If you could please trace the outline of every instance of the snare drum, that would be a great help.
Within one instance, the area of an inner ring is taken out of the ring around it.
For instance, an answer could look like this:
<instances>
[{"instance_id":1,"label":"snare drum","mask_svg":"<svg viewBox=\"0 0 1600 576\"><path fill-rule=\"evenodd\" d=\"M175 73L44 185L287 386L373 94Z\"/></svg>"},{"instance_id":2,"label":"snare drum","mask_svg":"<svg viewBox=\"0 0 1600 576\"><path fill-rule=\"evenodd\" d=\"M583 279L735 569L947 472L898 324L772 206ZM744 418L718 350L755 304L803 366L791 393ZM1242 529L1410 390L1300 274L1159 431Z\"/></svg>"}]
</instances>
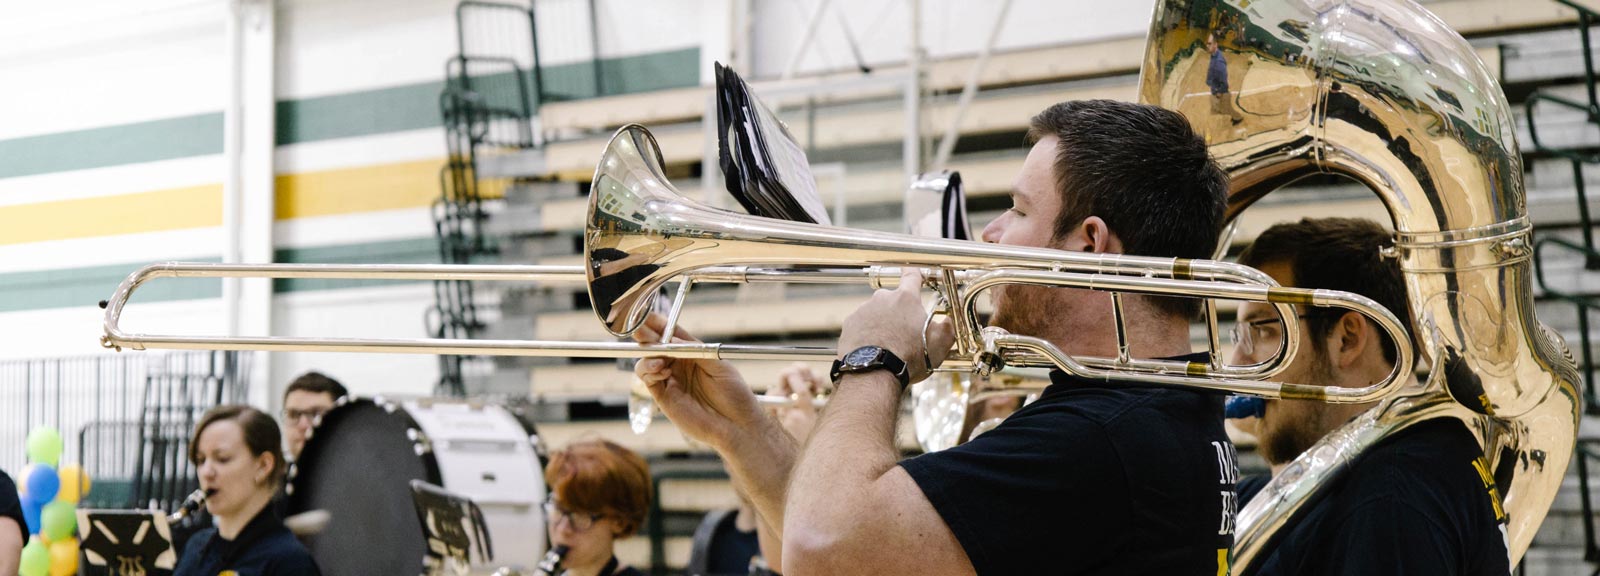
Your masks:
<instances>
[{"instance_id":1,"label":"snare drum","mask_svg":"<svg viewBox=\"0 0 1600 576\"><path fill-rule=\"evenodd\" d=\"M377 399L346 400L320 418L298 460L291 465L287 489L289 514L323 509L331 515L327 526L307 542L323 574L330 576L406 575L422 573L426 546L412 500L410 481L419 479L472 499L483 509L497 565L534 566L544 553L547 544L542 505L546 492L542 467L535 449L537 440L530 427L502 407L471 401L432 399L393 402Z\"/></svg>"}]
</instances>

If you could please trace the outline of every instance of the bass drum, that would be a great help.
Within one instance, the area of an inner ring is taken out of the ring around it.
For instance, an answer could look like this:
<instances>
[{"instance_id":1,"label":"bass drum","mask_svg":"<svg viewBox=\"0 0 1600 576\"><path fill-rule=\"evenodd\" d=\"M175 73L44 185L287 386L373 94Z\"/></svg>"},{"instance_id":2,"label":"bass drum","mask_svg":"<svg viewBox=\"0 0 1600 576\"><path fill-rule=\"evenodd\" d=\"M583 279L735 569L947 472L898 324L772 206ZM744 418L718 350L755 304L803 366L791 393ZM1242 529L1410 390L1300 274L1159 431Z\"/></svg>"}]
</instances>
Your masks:
<instances>
[{"instance_id":1,"label":"bass drum","mask_svg":"<svg viewBox=\"0 0 1600 576\"><path fill-rule=\"evenodd\" d=\"M546 490L532 426L499 406L469 401L432 399L392 402L379 398L346 400L322 416L305 444L301 458L290 466L287 505L289 515L322 509L330 515L328 525L306 541L324 576L421 575L426 545L413 503L410 481L419 479L472 499L483 511L497 566L535 566L547 547L542 505Z\"/></svg>"}]
</instances>

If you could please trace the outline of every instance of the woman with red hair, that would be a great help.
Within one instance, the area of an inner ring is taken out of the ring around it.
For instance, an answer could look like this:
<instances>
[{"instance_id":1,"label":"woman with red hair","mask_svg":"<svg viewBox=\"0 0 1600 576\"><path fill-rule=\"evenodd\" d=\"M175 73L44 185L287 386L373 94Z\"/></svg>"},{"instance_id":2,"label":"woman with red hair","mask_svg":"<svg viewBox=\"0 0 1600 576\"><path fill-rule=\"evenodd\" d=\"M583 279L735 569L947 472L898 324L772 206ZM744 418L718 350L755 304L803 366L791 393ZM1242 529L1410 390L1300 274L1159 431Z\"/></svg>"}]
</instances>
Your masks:
<instances>
[{"instance_id":1,"label":"woman with red hair","mask_svg":"<svg viewBox=\"0 0 1600 576\"><path fill-rule=\"evenodd\" d=\"M643 571L620 565L614 554L614 541L634 535L642 525L650 504L651 477L646 462L633 451L606 440L583 440L553 454L546 469L546 483L551 489L550 499L545 504L547 526L552 548L567 547L556 573L574 576L643 576Z\"/></svg>"}]
</instances>

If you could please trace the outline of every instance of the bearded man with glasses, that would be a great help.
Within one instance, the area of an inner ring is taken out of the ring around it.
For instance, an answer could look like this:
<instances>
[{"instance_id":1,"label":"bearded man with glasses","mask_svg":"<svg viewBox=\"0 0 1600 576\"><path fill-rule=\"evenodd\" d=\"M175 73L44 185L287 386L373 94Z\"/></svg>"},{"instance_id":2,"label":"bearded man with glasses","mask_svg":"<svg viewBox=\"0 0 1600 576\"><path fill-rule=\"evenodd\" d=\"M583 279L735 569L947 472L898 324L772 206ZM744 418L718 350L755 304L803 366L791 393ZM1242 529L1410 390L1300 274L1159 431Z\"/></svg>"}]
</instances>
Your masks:
<instances>
[{"instance_id":1,"label":"bearded man with glasses","mask_svg":"<svg viewBox=\"0 0 1600 576\"><path fill-rule=\"evenodd\" d=\"M1408 574L1503 575L1510 573L1503 529L1504 513L1477 441L1460 421L1444 417L1412 426L1365 452L1310 508L1287 525L1252 576L1285 574L1371 576ZM1263 232L1240 257L1240 263L1260 269L1285 286L1349 291L1372 299L1402 318L1410 318L1402 274L1397 262L1380 254L1392 241L1389 233L1373 221L1345 218L1325 218L1276 225ZM1312 307L1299 310L1302 345L1278 380L1324 386L1363 387L1387 377L1397 360L1395 343L1360 313ZM1333 404L1300 400L1268 400L1256 429L1259 450L1275 474L1330 433L1376 404ZM1284 342L1284 321L1270 304L1244 303L1233 331L1235 364L1264 362L1278 353ZM1250 500L1269 479L1249 476L1237 485L1241 503Z\"/></svg>"}]
</instances>

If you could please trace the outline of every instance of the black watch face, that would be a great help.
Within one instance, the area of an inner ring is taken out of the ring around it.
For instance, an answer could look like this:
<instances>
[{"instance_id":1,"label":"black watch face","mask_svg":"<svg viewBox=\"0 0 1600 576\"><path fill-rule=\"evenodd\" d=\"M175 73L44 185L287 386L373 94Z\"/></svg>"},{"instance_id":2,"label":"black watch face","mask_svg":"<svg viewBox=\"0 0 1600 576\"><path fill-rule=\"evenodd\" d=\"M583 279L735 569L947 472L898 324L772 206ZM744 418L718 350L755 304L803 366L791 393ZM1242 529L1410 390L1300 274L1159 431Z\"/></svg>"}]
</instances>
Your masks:
<instances>
[{"instance_id":1,"label":"black watch face","mask_svg":"<svg viewBox=\"0 0 1600 576\"><path fill-rule=\"evenodd\" d=\"M862 366L876 359L879 354L880 348L869 346L856 349L848 354L844 359L845 363L852 366Z\"/></svg>"}]
</instances>

